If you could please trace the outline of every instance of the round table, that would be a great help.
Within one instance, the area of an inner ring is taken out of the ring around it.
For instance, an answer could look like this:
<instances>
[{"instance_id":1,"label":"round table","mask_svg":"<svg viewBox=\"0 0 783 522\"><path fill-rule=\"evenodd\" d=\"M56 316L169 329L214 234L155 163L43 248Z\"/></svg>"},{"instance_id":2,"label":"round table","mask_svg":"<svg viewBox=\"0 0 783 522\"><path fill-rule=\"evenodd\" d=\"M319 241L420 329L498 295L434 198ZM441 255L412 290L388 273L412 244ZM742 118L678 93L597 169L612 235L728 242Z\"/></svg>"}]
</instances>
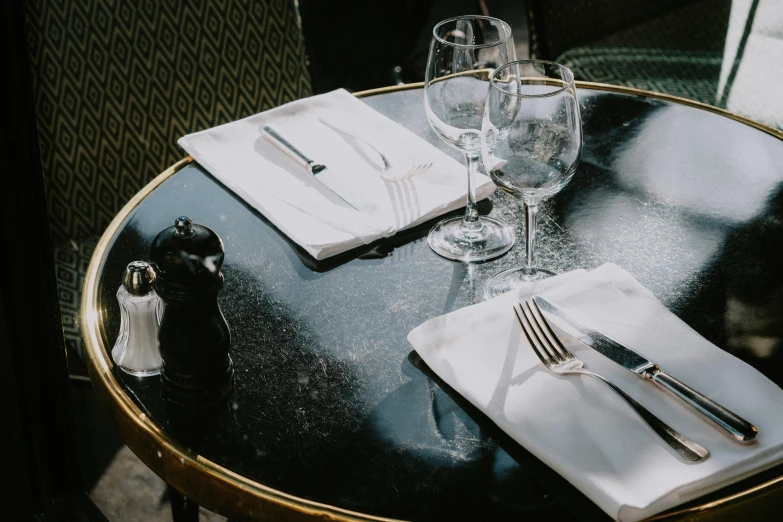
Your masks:
<instances>
[{"instance_id":1,"label":"round table","mask_svg":"<svg viewBox=\"0 0 783 522\"><path fill-rule=\"evenodd\" d=\"M273 520L510 519L605 520L607 516L565 480L518 445L428 371L405 340L409 331L425 320L482 300L484 282L498 271L524 263L523 243L500 259L480 264L453 263L436 256L425 242L430 223L323 261L317 262L188 157L161 174L130 201L109 226L92 257L84 285L82 316L92 382L100 401L125 442L151 469L189 498L223 515ZM582 161L570 185L541 207L538 253L540 264L561 272L613 262L629 271L671 310L710 341L754 366L776 383L783 386L783 271L779 269L783 226L783 134L712 107L667 96L597 84L578 84L585 136ZM160 398L159 380L131 378L115 367L109 354L120 325L116 295L123 269L130 261L148 259L151 240L181 214L213 229L224 241L226 253L221 306L232 333L235 391L219 413L183 430ZM751 516L783 507L783 465L663 514L661 518ZM357 93L368 104L458 158L431 132L424 115L421 84ZM521 239L521 209L516 201L498 191L482 204L482 211L516 225Z\"/></svg>"}]
</instances>

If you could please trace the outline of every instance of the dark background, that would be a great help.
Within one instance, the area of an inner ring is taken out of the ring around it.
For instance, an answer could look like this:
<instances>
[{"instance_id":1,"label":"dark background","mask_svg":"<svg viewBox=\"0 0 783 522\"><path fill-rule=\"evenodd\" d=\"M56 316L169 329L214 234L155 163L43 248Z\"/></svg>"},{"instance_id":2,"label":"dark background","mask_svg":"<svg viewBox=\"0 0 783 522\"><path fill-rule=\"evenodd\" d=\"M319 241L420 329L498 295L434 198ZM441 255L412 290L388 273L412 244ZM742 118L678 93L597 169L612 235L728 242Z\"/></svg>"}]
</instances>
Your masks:
<instances>
[{"instance_id":1,"label":"dark background","mask_svg":"<svg viewBox=\"0 0 783 522\"><path fill-rule=\"evenodd\" d=\"M2 190L4 249L0 259L3 275L0 279L0 454L0 477L14 477L3 490L2 520L24 520L105 520L85 494L110 472L110 466L124 446L97 403L81 360L71 360L66 366L46 208L26 48L23 0L3 3L1 61L11 80L4 82L0 140L0 162L7 179L14 179L13 190ZM520 57L526 56L527 42L524 0L395 0L384 2L372 0L298 0L314 93L323 93L339 88L355 91L423 80L432 27L443 19L466 14L488 14L508 21L513 27ZM116 478L115 484L133 484L117 490L119 518L113 520L144 520L142 504L149 502L143 485L127 474ZM158 512L169 513L169 499L166 494L156 499ZM202 520L218 520L213 514L201 511ZM158 479L147 469L152 481Z\"/></svg>"},{"instance_id":2,"label":"dark background","mask_svg":"<svg viewBox=\"0 0 783 522\"><path fill-rule=\"evenodd\" d=\"M468 14L487 14L501 19L511 24L520 58L526 57L528 47L525 14L525 2L520 0L398 0L385 2L361 0L299 0L306 51L309 59L314 93L318 94L340 88L357 91L397 84L423 81L432 28L440 21L451 17Z\"/></svg>"}]
</instances>

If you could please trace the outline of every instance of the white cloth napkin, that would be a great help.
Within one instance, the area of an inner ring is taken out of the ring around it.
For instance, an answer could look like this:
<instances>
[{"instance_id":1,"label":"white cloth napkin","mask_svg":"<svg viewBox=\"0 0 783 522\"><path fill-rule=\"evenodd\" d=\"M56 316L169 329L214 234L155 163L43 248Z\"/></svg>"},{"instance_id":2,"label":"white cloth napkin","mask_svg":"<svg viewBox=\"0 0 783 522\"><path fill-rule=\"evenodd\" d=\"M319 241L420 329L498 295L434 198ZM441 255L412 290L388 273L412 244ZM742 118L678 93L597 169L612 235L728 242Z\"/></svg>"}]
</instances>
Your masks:
<instances>
[{"instance_id":1,"label":"white cloth napkin","mask_svg":"<svg viewBox=\"0 0 783 522\"><path fill-rule=\"evenodd\" d=\"M341 89L297 101L233 122L181 137L178 142L193 158L220 181L260 212L284 233L316 259L323 259L408 228L465 205L467 186L466 167L421 138ZM351 189L356 189L377 207L371 214L359 212L346 206L302 167L261 136L259 126L272 123L280 133L312 159L344 177ZM399 166L433 163L425 173L403 181L389 182L381 179L379 170L380 160L372 157L371 151L351 143L327 124L364 139L385 155L392 165ZM486 175L476 175L476 200L488 197L496 187Z\"/></svg>"},{"instance_id":2,"label":"white cloth napkin","mask_svg":"<svg viewBox=\"0 0 783 522\"><path fill-rule=\"evenodd\" d=\"M430 368L515 440L564 477L617 521L636 521L708 493L783 461L783 390L745 362L711 344L664 307L648 290L617 265L607 264L591 271L574 271L539 282L535 288L512 292L431 320L414 329L407 338ZM608 378L669 425L709 449L711 456L698 464L682 463L621 398L597 380L583 376L554 376L541 364L523 335L511 306L533 295L541 295L559 305L581 323L596 328L641 353L684 382L755 424L759 430L756 443L741 446L674 396L635 375L578 342L567 345L590 369Z\"/></svg>"}]
</instances>

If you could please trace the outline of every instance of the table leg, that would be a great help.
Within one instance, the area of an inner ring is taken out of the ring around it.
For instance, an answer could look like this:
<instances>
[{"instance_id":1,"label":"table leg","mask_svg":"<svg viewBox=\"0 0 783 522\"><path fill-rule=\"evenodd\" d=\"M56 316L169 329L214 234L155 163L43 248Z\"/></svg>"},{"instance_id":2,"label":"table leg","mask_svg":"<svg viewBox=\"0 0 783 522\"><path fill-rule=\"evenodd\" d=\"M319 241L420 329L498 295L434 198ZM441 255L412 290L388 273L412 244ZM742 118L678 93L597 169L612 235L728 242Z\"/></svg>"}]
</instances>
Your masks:
<instances>
[{"instance_id":1,"label":"table leg","mask_svg":"<svg viewBox=\"0 0 783 522\"><path fill-rule=\"evenodd\" d=\"M183 495L170 485L167 484L168 495L171 503L172 518L173 522L198 522L199 518L199 507L197 503Z\"/></svg>"}]
</instances>

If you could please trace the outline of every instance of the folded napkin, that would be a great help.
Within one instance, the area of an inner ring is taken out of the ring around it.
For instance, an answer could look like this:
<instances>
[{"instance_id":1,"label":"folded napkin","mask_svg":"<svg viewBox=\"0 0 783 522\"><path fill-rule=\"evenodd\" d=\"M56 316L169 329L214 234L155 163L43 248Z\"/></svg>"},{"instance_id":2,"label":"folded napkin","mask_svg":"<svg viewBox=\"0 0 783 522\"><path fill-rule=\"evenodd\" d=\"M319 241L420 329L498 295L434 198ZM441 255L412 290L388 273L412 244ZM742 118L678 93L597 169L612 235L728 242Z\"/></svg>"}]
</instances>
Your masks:
<instances>
[{"instance_id":1,"label":"folded napkin","mask_svg":"<svg viewBox=\"0 0 783 522\"><path fill-rule=\"evenodd\" d=\"M407 339L435 373L495 422L507 434L564 477L616 520L636 521L718 489L783 461L783 390L752 367L707 341L664 307L655 297L626 271L608 263L592 271L574 271L539 282L534 289L512 292L425 322L410 333ZM682 463L621 398L595 379L582 376L554 376L542 365L525 339L511 306L533 295L541 295L559 305L581 323L595 328L649 357L674 376L758 426L757 442L742 446L667 391L638 377L596 352L576 342L566 345L588 368L608 378L669 425L711 451L709 458L697 464Z\"/></svg>"},{"instance_id":2,"label":"folded napkin","mask_svg":"<svg viewBox=\"0 0 783 522\"><path fill-rule=\"evenodd\" d=\"M467 188L466 167L423 139L365 104L344 90L336 91L292 102L247 118L182 137L177 141L192 157L221 182L261 213L290 238L316 259L323 259L393 234L465 205ZM330 171L344 179L346 187L357 191L377 208L369 214L349 208L302 167L262 137L259 127L272 123L280 133L317 163L326 165ZM379 170L380 160L358 140L350 139L348 135L360 137L384 154L392 165L399 166L433 163L427 172L406 180L390 182L382 179ZM496 187L488 177L478 174L476 184L477 201L489 196Z\"/></svg>"}]
</instances>

